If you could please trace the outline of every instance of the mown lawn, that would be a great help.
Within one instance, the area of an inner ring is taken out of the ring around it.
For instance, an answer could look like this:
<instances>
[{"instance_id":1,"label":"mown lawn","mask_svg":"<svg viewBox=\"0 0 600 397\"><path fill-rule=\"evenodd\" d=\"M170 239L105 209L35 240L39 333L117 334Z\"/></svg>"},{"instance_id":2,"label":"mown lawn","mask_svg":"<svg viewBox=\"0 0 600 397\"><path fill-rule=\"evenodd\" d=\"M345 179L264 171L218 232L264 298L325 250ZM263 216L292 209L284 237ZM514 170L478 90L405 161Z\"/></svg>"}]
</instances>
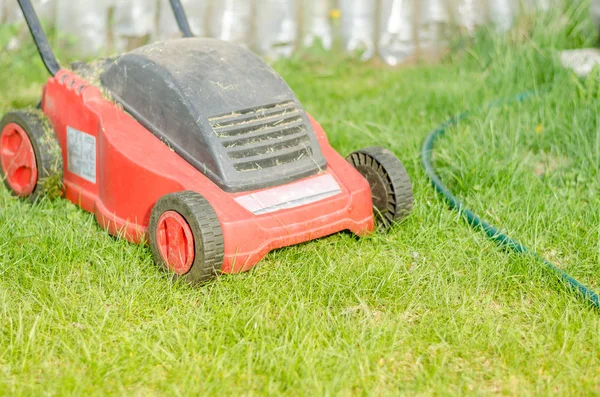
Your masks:
<instances>
[{"instance_id":1,"label":"mown lawn","mask_svg":"<svg viewBox=\"0 0 600 397\"><path fill-rule=\"evenodd\" d=\"M581 81L557 64L555 50L593 43L592 30L583 7L571 6L566 17L524 22L507 38L495 38L485 32L472 43L463 43L444 64L397 69L308 54L276 65L308 109L323 124L333 145L343 154L368 145L388 146L403 160L412 177L417 200L413 215L388 234L377 234L361 240L342 234L271 253L256 269L246 274L222 277L200 289L172 283L153 265L149 249L118 240L104 232L90 215L64 200L28 204L12 197L0 187L0 395L96 395L229 394L346 395L443 394L587 395L600 393L600 313L569 293L554 277L531 260L505 252L468 226L437 197L420 168L420 144L429 131L449 116L464 109L476 109L493 98L543 86L547 93L523 104L478 111L441 141L435 160L445 182L475 210L598 291L600 279L600 73ZM36 103L45 74L31 45L17 51L0 53L0 112Z\"/></svg>"}]
</instances>

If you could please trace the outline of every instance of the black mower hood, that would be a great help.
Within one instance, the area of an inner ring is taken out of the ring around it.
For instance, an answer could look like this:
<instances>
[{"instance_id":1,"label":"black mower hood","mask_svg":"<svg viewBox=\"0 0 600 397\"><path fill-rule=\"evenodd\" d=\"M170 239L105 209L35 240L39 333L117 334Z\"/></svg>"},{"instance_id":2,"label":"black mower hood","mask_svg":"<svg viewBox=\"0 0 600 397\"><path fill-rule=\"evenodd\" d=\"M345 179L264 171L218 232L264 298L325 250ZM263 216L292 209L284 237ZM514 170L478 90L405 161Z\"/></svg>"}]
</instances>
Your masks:
<instances>
[{"instance_id":1,"label":"black mower hood","mask_svg":"<svg viewBox=\"0 0 600 397\"><path fill-rule=\"evenodd\" d=\"M232 192L252 190L286 183L318 172L326 167L317 139L305 112L292 91L279 75L258 57L240 46L214 39L187 38L148 45L121 56L109 64L101 76L102 85L108 89L118 103L144 126L224 190Z\"/></svg>"}]
</instances>

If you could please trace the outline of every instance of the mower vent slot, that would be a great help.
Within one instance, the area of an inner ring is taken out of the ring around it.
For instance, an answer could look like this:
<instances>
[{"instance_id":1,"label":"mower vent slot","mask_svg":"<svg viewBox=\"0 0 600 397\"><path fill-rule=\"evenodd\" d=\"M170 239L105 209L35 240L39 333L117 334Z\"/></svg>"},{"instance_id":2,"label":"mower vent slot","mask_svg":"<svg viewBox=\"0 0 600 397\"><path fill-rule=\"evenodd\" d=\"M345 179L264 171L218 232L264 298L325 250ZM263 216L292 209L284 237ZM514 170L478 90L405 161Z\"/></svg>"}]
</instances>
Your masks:
<instances>
[{"instance_id":1,"label":"mower vent slot","mask_svg":"<svg viewBox=\"0 0 600 397\"><path fill-rule=\"evenodd\" d=\"M252 122L257 121L263 122L296 116L300 115L299 109L295 106L294 102L287 102L280 105L271 105L259 108L256 110L234 113L223 116L214 117L209 119L212 127L216 132L230 127L239 127Z\"/></svg>"},{"instance_id":2,"label":"mower vent slot","mask_svg":"<svg viewBox=\"0 0 600 397\"><path fill-rule=\"evenodd\" d=\"M313 155L310 139L303 112L294 101L287 101L282 103L263 106L254 109L246 110L209 118L211 126L225 148L234 168L240 172L255 171L295 162Z\"/></svg>"},{"instance_id":3,"label":"mower vent slot","mask_svg":"<svg viewBox=\"0 0 600 397\"><path fill-rule=\"evenodd\" d=\"M245 122L224 127L212 127L213 129L220 138L234 137L256 133L267 130L282 129L299 124L303 124L303 118L298 114L289 117L286 115L275 117L270 117L267 119L260 119L249 122Z\"/></svg>"},{"instance_id":4,"label":"mower vent slot","mask_svg":"<svg viewBox=\"0 0 600 397\"><path fill-rule=\"evenodd\" d=\"M303 125L295 125L283 130L277 129L269 129L255 133L250 135L246 135L241 138L227 139L222 139L222 144L228 149L234 149L243 146L247 146L256 144L267 141L272 141L275 143L279 140L287 138L293 138L302 135L306 136L306 127Z\"/></svg>"},{"instance_id":5,"label":"mower vent slot","mask_svg":"<svg viewBox=\"0 0 600 397\"><path fill-rule=\"evenodd\" d=\"M241 159L257 155L264 155L286 149L295 147L310 141L306 134L297 134L291 139L280 139L275 143L269 142L263 145L261 144L249 146L243 146L243 149L228 152L229 157L232 159Z\"/></svg>"},{"instance_id":6,"label":"mower vent slot","mask_svg":"<svg viewBox=\"0 0 600 397\"><path fill-rule=\"evenodd\" d=\"M294 148L282 151L273 156L268 156L260 155L251 157L239 162L234 163L234 167L237 171L241 172L254 171L290 163L303 159L303 158L312 156L312 148L308 147L305 147L300 149Z\"/></svg>"},{"instance_id":7,"label":"mower vent slot","mask_svg":"<svg viewBox=\"0 0 600 397\"><path fill-rule=\"evenodd\" d=\"M250 116L255 115L260 116L267 112L282 110L286 108L290 108L294 109L297 107L293 101L287 101L281 103L271 104L255 108L234 112L212 117L208 120L212 123L224 123L233 120L237 120L246 116Z\"/></svg>"}]
</instances>

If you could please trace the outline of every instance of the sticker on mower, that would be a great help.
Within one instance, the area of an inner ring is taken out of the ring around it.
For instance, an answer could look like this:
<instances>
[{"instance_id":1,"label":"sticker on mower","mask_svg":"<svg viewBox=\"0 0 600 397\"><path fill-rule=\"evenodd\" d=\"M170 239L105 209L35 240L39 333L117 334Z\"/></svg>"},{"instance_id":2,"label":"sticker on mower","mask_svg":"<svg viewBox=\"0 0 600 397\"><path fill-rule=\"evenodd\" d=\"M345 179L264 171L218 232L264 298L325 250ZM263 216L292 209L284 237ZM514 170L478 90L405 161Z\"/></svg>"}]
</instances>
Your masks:
<instances>
[{"instance_id":1,"label":"sticker on mower","mask_svg":"<svg viewBox=\"0 0 600 397\"><path fill-rule=\"evenodd\" d=\"M265 190L235 198L235 201L254 214L259 215L296 207L319 201L336 195L342 193L341 188L331 175L328 174L295 183Z\"/></svg>"},{"instance_id":2,"label":"sticker on mower","mask_svg":"<svg viewBox=\"0 0 600 397\"><path fill-rule=\"evenodd\" d=\"M93 183L96 183L96 138L91 135L73 128L67 126L68 170L73 173Z\"/></svg>"}]
</instances>

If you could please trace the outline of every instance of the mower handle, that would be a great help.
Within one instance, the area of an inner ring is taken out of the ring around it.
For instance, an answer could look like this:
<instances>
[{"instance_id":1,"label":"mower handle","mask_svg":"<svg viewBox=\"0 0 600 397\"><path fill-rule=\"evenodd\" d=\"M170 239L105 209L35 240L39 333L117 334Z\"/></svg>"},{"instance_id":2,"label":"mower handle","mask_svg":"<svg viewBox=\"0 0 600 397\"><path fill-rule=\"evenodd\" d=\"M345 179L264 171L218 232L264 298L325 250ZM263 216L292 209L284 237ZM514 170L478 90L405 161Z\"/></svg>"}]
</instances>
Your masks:
<instances>
[{"instance_id":1,"label":"mower handle","mask_svg":"<svg viewBox=\"0 0 600 397\"><path fill-rule=\"evenodd\" d=\"M46 68L53 77L61 68L52 50L47 37L41 25L30 0L17 0L37 48L43 62Z\"/></svg>"},{"instance_id":2,"label":"mower handle","mask_svg":"<svg viewBox=\"0 0 600 397\"><path fill-rule=\"evenodd\" d=\"M33 6L30 0L17 0L27 24L42 60L46 68L51 75L55 76L61 68L51 48L48 38L43 29ZM192 32L184 9L180 0L169 0L174 13L176 20L181 31L185 37L194 37Z\"/></svg>"},{"instance_id":3,"label":"mower handle","mask_svg":"<svg viewBox=\"0 0 600 397\"><path fill-rule=\"evenodd\" d=\"M176 20L180 30L185 38L191 37L195 37L190 27L189 22L182 4L180 0L169 0Z\"/></svg>"}]
</instances>

